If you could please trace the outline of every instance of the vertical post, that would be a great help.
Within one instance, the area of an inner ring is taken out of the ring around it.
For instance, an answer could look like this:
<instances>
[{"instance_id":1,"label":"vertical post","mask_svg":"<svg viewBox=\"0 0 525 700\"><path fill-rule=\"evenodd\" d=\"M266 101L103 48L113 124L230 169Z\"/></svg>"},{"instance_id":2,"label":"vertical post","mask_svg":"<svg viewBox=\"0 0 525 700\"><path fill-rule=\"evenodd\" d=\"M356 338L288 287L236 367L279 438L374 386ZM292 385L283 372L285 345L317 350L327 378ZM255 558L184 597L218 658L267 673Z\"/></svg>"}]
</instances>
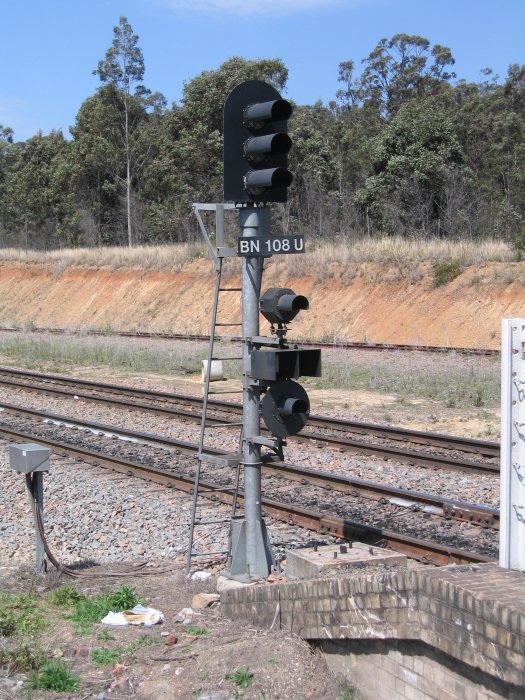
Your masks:
<instances>
[{"instance_id":1,"label":"vertical post","mask_svg":"<svg viewBox=\"0 0 525 700\"><path fill-rule=\"evenodd\" d=\"M26 484L34 521L35 531L36 573L45 573L47 569L44 546L38 526L37 511L41 521L43 524L43 472L39 471L26 474Z\"/></svg>"},{"instance_id":2,"label":"vertical post","mask_svg":"<svg viewBox=\"0 0 525 700\"><path fill-rule=\"evenodd\" d=\"M525 571L525 319L503 319L502 324L502 343L501 360L502 364L501 431L501 464L500 477L501 481L500 516L500 567Z\"/></svg>"},{"instance_id":3,"label":"vertical post","mask_svg":"<svg viewBox=\"0 0 525 700\"><path fill-rule=\"evenodd\" d=\"M254 345L251 339L259 334L259 302L263 263L263 257L255 255L243 257L242 287L243 343L243 443L241 459L244 469L244 519L232 519L230 563L229 577L244 581L248 581L267 577L274 562L264 521L262 517L261 498L261 470L262 466L260 436L260 387L253 383L251 375L251 362ZM242 232L242 238L256 238L266 234L269 229L269 210L265 207L245 207L240 212L240 221Z\"/></svg>"},{"instance_id":4,"label":"vertical post","mask_svg":"<svg viewBox=\"0 0 525 700\"><path fill-rule=\"evenodd\" d=\"M242 327L244 343L243 348L243 439L244 489L246 532L246 556L247 576L254 575L257 569L257 531L261 518L261 447L250 439L260 435L260 416L259 412L260 390L250 383L251 354L253 347L245 339L259 335L259 299L261 280L259 257L244 257L243 262L242 285ZM260 217L257 207L247 207L240 211L240 221L243 237L252 238L260 236Z\"/></svg>"}]
</instances>

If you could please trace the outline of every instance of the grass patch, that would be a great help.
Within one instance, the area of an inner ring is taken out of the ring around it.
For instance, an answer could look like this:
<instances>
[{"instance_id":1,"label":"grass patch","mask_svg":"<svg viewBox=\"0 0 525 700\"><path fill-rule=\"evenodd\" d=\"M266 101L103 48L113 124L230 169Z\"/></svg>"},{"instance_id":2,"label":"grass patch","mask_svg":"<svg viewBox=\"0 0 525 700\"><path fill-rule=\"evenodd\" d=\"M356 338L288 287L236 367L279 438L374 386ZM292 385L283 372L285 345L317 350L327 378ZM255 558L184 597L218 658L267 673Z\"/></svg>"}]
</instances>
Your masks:
<instances>
[{"instance_id":1,"label":"grass patch","mask_svg":"<svg viewBox=\"0 0 525 700\"><path fill-rule=\"evenodd\" d=\"M7 666L14 670L24 672L36 670L42 666L46 661L46 655L43 649L38 646L33 640L21 640L13 647L0 649L0 666Z\"/></svg>"},{"instance_id":2,"label":"grass patch","mask_svg":"<svg viewBox=\"0 0 525 700\"><path fill-rule=\"evenodd\" d=\"M73 611L65 617L74 623L77 635L89 634L92 630L92 625L98 623L109 611L118 612L131 608L141 601L131 587L121 586L111 593L103 594L90 598L81 594L71 585L65 585L49 594L49 599L54 605ZM112 639L108 630L103 630L98 637L104 639Z\"/></svg>"},{"instance_id":3,"label":"grass patch","mask_svg":"<svg viewBox=\"0 0 525 700\"><path fill-rule=\"evenodd\" d=\"M123 647L122 652L124 654L132 654L140 648L147 646L151 646L160 645L164 643L162 638L144 636L130 642Z\"/></svg>"},{"instance_id":4,"label":"grass patch","mask_svg":"<svg viewBox=\"0 0 525 700\"><path fill-rule=\"evenodd\" d=\"M448 262L434 263L433 267L434 283L435 287L443 286L451 282L460 275L463 269L457 260L452 262Z\"/></svg>"},{"instance_id":5,"label":"grass patch","mask_svg":"<svg viewBox=\"0 0 525 700\"><path fill-rule=\"evenodd\" d=\"M194 636L203 636L209 634L209 629L205 627L194 626L190 626L185 629L187 634Z\"/></svg>"},{"instance_id":6,"label":"grass patch","mask_svg":"<svg viewBox=\"0 0 525 700\"><path fill-rule=\"evenodd\" d=\"M73 607L82 600L84 599L84 596L78 592L74 586L70 584L67 584L53 591L49 595L49 599L51 603L58 607L68 609Z\"/></svg>"},{"instance_id":7,"label":"grass patch","mask_svg":"<svg viewBox=\"0 0 525 700\"><path fill-rule=\"evenodd\" d=\"M361 696L357 692L355 688L345 680L341 679L338 684L338 693L335 700L361 700Z\"/></svg>"},{"instance_id":8,"label":"grass patch","mask_svg":"<svg viewBox=\"0 0 525 700\"><path fill-rule=\"evenodd\" d=\"M439 264L457 264L463 269L468 266L479 266L492 262L516 262L519 256L509 243L497 240L469 241L453 241L441 239L407 239L400 237L386 237L323 241L308 241L307 255L277 256L272 260L272 264L277 270L284 269L290 277L314 276L317 281L329 279L334 273L334 269L341 271L341 281L351 282L356 273L355 266L365 264L374 264L397 267L401 270L412 272L422 262L429 261ZM517 270L512 274L518 274Z\"/></svg>"},{"instance_id":9,"label":"grass patch","mask_svg":"<svg viewBox=\"0 0 525 700\"><path fill-rule=\"evenodd\" d=\"M0 636L8 637L15 636L30 636L35 634L43 628L44 624L43 612L39 605L35 596L22 594L18 594L0 593Z\"/></svg>"},{"instance_id":10,"label":"grass patch","mask_svg":"<svg viewBox=\"0 0 525 700\"><path fill-rule=\"evenodd\" d=\"M1 249L0 254L0 260L25 262L36 264L43 264L51 266L56 274L60 274L70 267L89 267L96 268L105 267L114 270L136 268L148 270L173 271L179 270L184 264L206 256L205 243L196 242L149 246L138 246L133 248L114 246L106 247L66 249L50 251L38 251L15 249Z\"/></svg>"},{"instance_id":11,"label":"grass patch","mask_svg":"<svg viewBox=\"0 0 525 700\"><path fill-rule=\"evenodd\" d=\"M291 274L317 274L320 262L324 269L328 263L395 263L412 264L427 260L436 260L440 262L460 261L464 265L478 265L490 262L511 262L519 259L514 246L505 241L488 239L455 241L438 238L407 239L402 237L352 238L333 238L328 241L311 239L308 244L307 255L286 256L273 262L291 267ZM0 260L50 265L58 275L70 267L85 267L118 269L133 268L164 271L179 270L184 264L208 256L204 243L197 242L178 243L166 245L138 246L132 248L115 246L108 247L64 249L51 251L38 251L15 249L0 249Z\"/></svg>"},{"instance_id":12,"label":"grass patch","mask_svg":"<svg viewBox=\"0 0 525 700\"><path fill-rule=\"evenodd\" d=\"M323 377L308 379L302 381L306 388L368 391L376 393L394 395L398 405L410 405L411 400L430 399L450 408L465 408L496 407L500 404L500 377L499 360L492 358L467 364L467 362L447 361L446 355L435 359L432 363L426 363L419 369L416 363L410 364L409 358L398 362L396 356L385 357L384 361L368 364L353 361L347 352L323 352ZM396 409L390 408L389 412Z\"/></svg>"},{"instance_id":13,"label":"grass patch","mask_svg":"<svg viewBox=\"0 0 525 700\"><path fill-rule=\"evenodd\" d=\"M91 660L93 664L98 665L108 665L115 664L119 658L122 652L120 648L109 648L104 647L92 649L91 654Z\"/></svg>"},{"instance_id":14,"label":"grass patch","mask_svg":"<svg viewBox=\"0 0 525 700\"><path fill-rule=\"evenodd\" d=\"M107 629L103 629L97 636L97 640L102 641L111 641L115 639Z\"/></svg>"},{"instance_id":15,"label":"grass patch","mask_svg":"<svg viewBox=\"0 0 525 700\"><path fill-rule=\"evenodd\" d=\"M249 671L248 667L242 666L233 673L229 673L225 675L225 679L231 680L238 688L244 689L248 688L251 684L253 680L253 673Z\"/></svg>"},{"instance_id":16,"label":"grass patch","mask_svg":"<svg viewBox=\"0 0 525 700\"><path fill-rule=\"evenodd\" d=\"M121 339L98 337L67 337L67 341L57 338L13 336L0 337L0 354L9 357L18 365L34 369L45 369L49 367L63 373L71 366L90 366L109 367L128 372L150 372L160 374L171 374L176 370L182 369L189 373L197 373L201 371L202 362L207 356L207 347L204 343L199 345L192 343L163 344L149 346L138 341L131 344Z\"/></svg>"},{"instance_id":17,"label":"grass patch","mask_svg":"<svg viewBox=\"0 0 525 700\"><path fill-rule=\"evenodd\" d=\"M91 660L94 665L108 665L116 663L121 655L132 655L141 647L163 644L163 640L155 637L151 637L143 636L128 643L123 647L113 647L115 648L102 647L93 649L91 653Z\"/></svg>"},{"instance_id":18,"label":"grass patch","mask_svg":"<svg viewBox=\"0 0 525 700\"><path fill-rule=\"evenodd\" d=\"M59 659L46 662L41 668L32 675L29 684L31 688L42 690L51 690L57 692L63 692L74 691L78 688L80 678L78 674L72 670L71 666Z\"/></svg>"},{"instance_id":19,"label":"grass patch","mask_svg":"<svg viewBox=\"0 0 525 700\"><path fill-rule=\"evenodd\" d=\"M109 611L120 612L133 607L138 603L141 602L131 587L125 586L121 586L111 593L101 595L91 598L83 596L75 603L73 612L67 617L73 622L82 627L91 624L98 623Z\"/></svg>"}]
</instances>

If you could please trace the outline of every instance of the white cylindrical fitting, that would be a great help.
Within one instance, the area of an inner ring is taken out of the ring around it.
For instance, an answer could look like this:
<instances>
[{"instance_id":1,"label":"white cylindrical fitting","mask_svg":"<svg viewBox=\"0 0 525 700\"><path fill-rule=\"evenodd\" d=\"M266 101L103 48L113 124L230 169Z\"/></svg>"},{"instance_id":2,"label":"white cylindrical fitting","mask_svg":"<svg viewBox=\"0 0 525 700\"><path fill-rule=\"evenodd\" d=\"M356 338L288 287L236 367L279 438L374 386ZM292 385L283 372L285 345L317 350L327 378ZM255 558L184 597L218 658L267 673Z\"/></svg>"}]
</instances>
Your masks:
<instances>
[{"instance_id":1,"label":"white cylindrical fitting","mask_svg":"<svg viewBox=\"0 0 525 700\"><path fill-rule=\"evenodd\" d=\"M223 379L223 368L221 360L212 360L211 365L211 369L209 381L211 382L215 381L219 381ZM202 360L202 370L201 375L203 383L206 379L206 375L208 367L208 360Z\"/></svg>"}]
</instances>

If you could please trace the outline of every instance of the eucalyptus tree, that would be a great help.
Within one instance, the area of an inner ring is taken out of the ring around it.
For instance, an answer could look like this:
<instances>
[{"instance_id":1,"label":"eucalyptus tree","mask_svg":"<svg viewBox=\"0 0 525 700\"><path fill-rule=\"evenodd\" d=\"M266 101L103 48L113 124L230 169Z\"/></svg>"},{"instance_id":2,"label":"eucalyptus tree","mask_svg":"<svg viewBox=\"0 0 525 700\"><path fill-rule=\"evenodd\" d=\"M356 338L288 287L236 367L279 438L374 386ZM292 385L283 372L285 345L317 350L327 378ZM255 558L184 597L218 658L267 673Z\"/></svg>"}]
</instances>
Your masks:
<instances>
[{"instance_id":1,"label":"eucalyptus tree","mask_svg":"<svg viewBox=\"0 0 525 700\"><path fill-rule=\"evenodd\" d=\"M147 100L151 93L142 83L145 69L143 54L138 44L138 35L134 34L131 26L124 15L119 18L119 25L114 27L113 31L114 35L112 45L106 52L105 58L99 62L93 73L98 76L103 83L113 85L122 104L122 116L121 131L124 148L125 170L125 180L126 218L128 245L133 246L132 219L132 185L134 164L133 159L133 138L139 127L146 110Z\"/></svg>"},{"instance_id":2,"label":"eucalyptus tree","mask_svg":"<svg viewBox=\"0 0 525 700\"><path fill-rule=\"evenodd\" d=\"M9 167L10 157L13 151L13 131L10 127L6 127L0 124L0 245L4 245L5 219L5 210L6 204L4 196L4 184L7 173Z\"/></svg>"},{"instance_id":3,"label":"eucalyptus tree","mask_svg":"<svg viewBox=\"0 0 525 700\"><path fill-rule=\"evenodd\" d=\"M424 37L400 33L395 35L389 40L382 38L367 58L362 61L364 68L358 84L358 94L362 101L368 101L375 105L379 113L387 117L393 115L405 103L410 99L426 97L438 93L447 88L457 75L449 69L456 62L449 48L438 44L431 47L430 41Z\"/></svg>"},{"instance_id":4,"label":"eucalyptus tree","mask_svg":"<svg viewBox=\"0 0 525 700\"><path fill-rule=\"evenodd\" d=\"M66 223L66 209L62 189L56 184L57 173L67 151L68 143L60 130L44 135L40 132L23 143L14 144L10 159L11 161L3 183L3 208L4 224L15 244L43 249L67 244L64 234Z\"/></svg>"},{"instance_id":5,"label":"eucalyptus tree","mask_svg":"<svg viewBox=\"0 0 525 700\"><path fill-rule=\"evenodd\" d=\"M425 100L413 100L403 106L372 142L373 174L367 178L364 187L356 193L355 202L360 209L369 211L378 228L386 233L411 234L416 233L446 235L458 235L461 222L458 213L471 180L471 173L465 162L465 155L456 134L453 121L435 97Z\"/></svg>"},{"instance_id":6,"label":"eucalyptus tree","mask_svg":"<svg viewBox=\"0 0 525 700\"><path fill-rule=\"evenodd\" d=\"M509 240L523 229L525 221L525 120L525 66L511 65L505 80L502 84L488 68L483 71L484 79L481 83L467 83L461 80L453 91L454 108L452 112L456 132L464 150L467 162L476 179L476 187L473 196L476 206L476 227L481 234L501 236Z\"/></svg>"},{"instance_id":7,"label":"eucalyptus tree","mask_svg":"<svg viewBox=\"0 0 525 700\"><path fill-rule=\"evenodd\" d=\"M340 136L336 116L332 110L318 102L312 106L296 106L289 123L289 131L293 144L290 154L290 168L294 175L294 183L289 195L291 209L295 220L302 230L309 229L309 234L320 236L333 235L339 226L338 216L345 184L341 181L340 164L338 157L338 141Z\"/></svg>"},{"instance_id":8,"label":"eucalyptus tree","mask_svg":"<svg viewBox=\"0 0 525 700\"><path fill-rule=\"evenodd\" d=\"M126 164L122 157L121 120L122 103L114 85L110 84L101 87L95 94L84 101L79 109L74 126L70 129L73 139L70 145L68 163L70 187L76 192L78 214L82 222L84 240L86 245L117 244L121 243L119 232L126 226L122 219L122 210L119 199L120 183L126 179Z\"/></svg>"}]
</instances>

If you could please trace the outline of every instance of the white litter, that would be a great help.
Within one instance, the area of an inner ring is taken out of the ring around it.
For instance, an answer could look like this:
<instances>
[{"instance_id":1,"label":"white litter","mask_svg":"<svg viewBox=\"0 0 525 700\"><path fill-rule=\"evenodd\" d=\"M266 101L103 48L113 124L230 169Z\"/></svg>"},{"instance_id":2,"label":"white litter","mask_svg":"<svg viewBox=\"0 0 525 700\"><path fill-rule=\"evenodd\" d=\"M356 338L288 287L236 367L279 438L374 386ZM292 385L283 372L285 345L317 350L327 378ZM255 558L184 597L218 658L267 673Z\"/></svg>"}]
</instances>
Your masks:
<instances>
[{"instance_id":1,"label":"white litter","mask_svg":"<svg viewBox=\"0 0 525 700\"><path fill-rule=\"evenodd\" d=\"M151 626L162 622L164 618L163 613L153 608L147 608L138 603L134 608L117 613L110 611L101 621L101 623L114 626L139 625Z\"/></svg>"},{"instance_id":2,"label":"white litter","mask_svg":"<svg viewBox=\"0 0 525 700\"><path fill-rule=\"evenodd\" d=\"M196 571L190 576L191 580L201 581L205 581L210 579L212 576L212 574L208 572L202 571Z\"/></svg>"}]
</instances>

